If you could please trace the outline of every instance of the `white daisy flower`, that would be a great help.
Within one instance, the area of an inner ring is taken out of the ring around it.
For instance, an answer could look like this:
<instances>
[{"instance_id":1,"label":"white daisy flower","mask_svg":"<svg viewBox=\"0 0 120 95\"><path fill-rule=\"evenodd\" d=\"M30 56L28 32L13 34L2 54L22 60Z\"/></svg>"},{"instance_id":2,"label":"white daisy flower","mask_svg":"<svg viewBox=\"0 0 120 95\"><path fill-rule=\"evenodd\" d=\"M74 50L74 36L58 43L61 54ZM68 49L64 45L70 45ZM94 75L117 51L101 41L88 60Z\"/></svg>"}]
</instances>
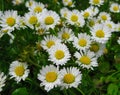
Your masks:
<instances>
[{"instance_id":1,"label":"white daisy flower","mask_svg":"<svg viewBox=\"0 0 120 95\"><path fill-rule=\"evenodd\" d=\"M81 83L82 77L81 71L78 71L80 70L75 67L66 67L68 68L64 68L60 70L60 75L61 85L60 83L61 89L67 88L66 89L74 87L75 88L77 88L80 83Z\"/></svg>"},{"instance_id":2,"label":"white daisy flower","mask_svg":"<svg viewBox=\"0 0 120 95\"><path fill-rule=\"evenodd\" d=\"M5 11L2 16L0 21L0 25L3 29L4 27L4 30L12 30L12 32L15 28L18 29L19 28L19 24L20 16L18 16L17 11L9 10L7 11Z\"/></svg>"},{"instance_id":3,"label":"white daisy flower","mask_svg":"<svg viewBox=\"0 0 120 95\"><path fill-rule=\"evenodd\" d=\"M79 50L84 50L89 48L92 40L91 41L91 37L85 33L82 33L78 34L78 37L74 37L73 43L74 47L75 47Z\"/></svg>"},{"instance_id":4,"label":"white daisy flower","mask_svg":"<svg viewBox=\"0 0 120 95\"><path fill-rule=\"evenodd\" d=\"M93 17L89 19L87 23L88 27L90 27L90 28L99 23L99 20L97 18Z\"/></svg>"},{"instance_id":5,"label":"white daisy flower","mask_svg":"<svg viewBox=\"0 0 120 95\"><path fill-rule=\"evenodd\" d=\"M55 87L57 87L60 83L60 79L59 68L54 66L55 65L48 65L44 67L42 67L42 68L38 74L38 79L41 81L40 86L44 86L46 88L44 88L47 92L54 88Z\"/></svg>"},{"instance_id":6,"label":"white daisy flower","mask_svg":"<svg viewBox=\"0 0 120 95\"><path fill-rule=\"evenodd\" d=\"M103 5L104 1L105 0L89 0L89 2L91 5L95 5L98 6Z\"/></svg>"},{"instance_id":7,"label":"white daisy flower","mask_svg":"<svg viewBox=\"0 0 120 95\"><path fill-rule=\"evenodd\" d=\"M31 7L34 3L38 3L34 0L28 0L25 4L25 5L27 8Z\"/></svg>"},{"instance_id":8,"label":"white daisy flower","mask_svg":"<svg viewBox=\"0 0 120 95\"><path fill-rule=\"evenodd\" d=\"M72 29L68 28L62 28L60 32L58 33L58 37L65 42L73 41L74 35Z\"/></svg>"},{"instance_id":9,"label":"white daisy flower","mask_svg":"<svg viewBox=\"0 0 120 95\"><path fill-rule=\"evenodd\" d=\"M29 11L35 13L41 13L44 9L45 8L44 4L39 2L40 3L36 2L32 4L30 8L29 6Z\"/></svg>"},{"instance_id":10,"label":"white daisy flower","mask_svg":"<svg viewBox=\"0 0 120 95\"><path fill-rule=\"evenodd\" d=\"M80 51L80 53L78 52L77 51L74 55L77 59L76 63L79 63L77 64L83 68L92 69L93 71L93 67L97 67L98 66L97 59L97 58L94 52L91 52L90 50L88 51L83 51L85 52Z\"/></svg>"},{"instance_id":11,"label":"white daisy flower","mask_svg":"<svg viewBox=\"0 0 120 95\"><path fill-rule=\"evenodd\" d=\"M102 44L106 43L111 36L111 31L108 27L103 24L96 24L95 26L91 28L91 31L90 31L92 35L92 39L97 42L102 43L104 43Z\"/></svg>"},{"instance_id":12,"label":"white daisy flower","mask_svg":"<svg viewBox=\"0 0 120 95\"><path fill-rule=\"evenodd\" d=\"M61 43L61 40L59 39L55 36L51 35L48 35L43 38L45 39L41 41L41 47L42 45L43 49L48 50L53 46L59 43Z\"/></svg>"},{"instance_id":13,"label":"white daisy flower","mask_svg":"<svg viewBox=\"0 0 120 95\"><path fill-rule=\"evenodd\" d=\"M120 36L117 41L120 46Z\"/></svg>"},{"instance_id":14,"label":"white daisy flower","mask_svg":"<svg viewBox=\"0 0 120 95\"><path fill-rule=\"evenodd\" d=\"M68 14L69 10L68 8L64 7L61 9L60 8L60 13L63 18L66 18Z\"/></svg>"},{"instance_id":15,"label":"white daisy flower","mask_svg":"<svg viewBox=\"0 0 120 95\"><path fill-rule=\"evenodd\" d=\"M105 26L107 26L111 31L112 32L116 31L115 30L116 25L115 24L113 21L107 21L105 22Z\"/></svg>"},{"instance_id":16,"label":"white daisy flower","mask_svg":"<svg viewBox=\"0 0 120 95\"><path fill-rule=\"evenodd\" d=\"M97 15L99 11L98 7L92 6L90 6L89 9L91 9L92 13L92 14L90 15L95 16Z\"/></svg>"},{"instance_id":17,"label":"white daisy flower","mask_svg":"<svg viewBox=\"0 0 120 95\"><path fill-rule=\"evenodd\" d=\"M0 17L4 14L2 13L4 12L0 11ZM1 17L0 19L1 21Z\"/></svg>"},{"instance_id":18,"label":"white daisy flower","mask_svg":"<svg viewBox=\"0 0 120 95\"><path fill-rule=\"evenodd\" d=\"M17 61L14 61L10 64L9 73L11 77L11 78L15 78L15 81L17 81L17 83L21 81L21 80L25 80L28 76L29 72L28 65L25 63Z\"/></svg>"},{"instance_id":19,"label":"white daisy flower","mask_svg":"<svg viewBox=\"0 0 120 95\"><path fill-rule=\"evenodd\" d=\"M84 18L78 10L72 10L74 11L69 11L66 19L67 19L68 24L75 25L80 26L78 27L83 27L85 23L85 22Z\"/></svg>"},{"instance_id":20,"label":"white daisy flower","mask_svg":"<svg viewBox=\"0 0 120 95\"><path fill-rule=\"evenodd\" d=\"M111 19L110 14L109 14L105 12L101 12L98 17L98 19L99 19L103 22L112 20Z\"/></svg>"},{"instance_id":21,"label":"white daisy flower","mask_svg":"<svg viewBox=\"0 0 120 95\"><path fill-rule=\"evenodd\" d=\"M44 10L46 11L43 11L39 18L39 20L41 24L41 28L48 30L51 28L52 29L54 29L55 26L60 23L60 19L59 15L55 12L54 11L50 11Z\"/></svg>"},{"instance_id":22,"label":"white daisy flower","mask_svg":"<svg viewBox=\"0 0 120 95\"><path fill-rule=\"evenodd\" d=\"M93 12L90 7L85 10L81 12L81 13L85 19L89 19L92 15L93 13L91 12Z\"/></svg>"},{"instance_id":23,"label":"white daisy flower","mask_svg":"<svg viewBox=\"0 0 120 95\"><path fill-rule=\"evenodd\" d=\"M99 57L104 54L105 44L103 44L96 42L92 42L91 46L90 47L90 51L94 52L96 55L96 57Z\"/></svg>"},{"instance_id":24,"label":"white daisy flower","mask_svg":"<svg viewBox=\"0 0 120 95\"><path fill-rule=\"evenodd\" d=\"M120 5L117 3L112 3L110 6L110 11L114 13L119 13L120 11Z\"/></svg>"},{"instance_id":25,"label":"white daisy flower","mask_svg":"<svg viewBox=\"0 0 120 95\"><path fill-rule=\"evenodd\" d=\"M25 2L23 1L25 0L12 0L13 5L19 5Z\"/></svg>"},{"instance_id":26,"label":"white daisy flower","mask_svg":"<svg viewBox=\"0 0 120 95\"><path fill-rule=\"evenodd\" d=\"M0 72L0 93L3 89L3 88L5 85L6 77L7 79L6 74L5 76L3 72Z\"/></svg>"},{"instance_id":27,"label":"white daisy flower","mask_svg":"<svg viewBox=\"0 0 120 95\"><path fill-rule=\"evenodd\" d=\"M38 17L35 13L29 12L30 13L26 13L24 19L25 24L32 29L37 28L34 26L40 26L40 23L38 21Z\"/></svg>"},{"instance_id":28,"label":"white daisy flower","mask_svg":"<svg viewBox=\"0 0 120 95\"><path fill-rule=\"evenodd\" d=\"M65 6L74 7L75 6L73 0L62 0L63 5Z\"/></svg>"},{"instance_id":29,"label":"white daisy flower","mask_svg":"<svg viewBox=\"0 0 120 95\"><path fill-rule=\"evenodd\" d=\"M67 45L61 44L56 44L56 45L50 48L48 52L49 54L49 59L48 60L52 61L54 64L59 65L65 65L63 64L67 63L68 59L69 61L71 56L69 51L67 47L65 46Z\"/></svg>"}]
</instances>

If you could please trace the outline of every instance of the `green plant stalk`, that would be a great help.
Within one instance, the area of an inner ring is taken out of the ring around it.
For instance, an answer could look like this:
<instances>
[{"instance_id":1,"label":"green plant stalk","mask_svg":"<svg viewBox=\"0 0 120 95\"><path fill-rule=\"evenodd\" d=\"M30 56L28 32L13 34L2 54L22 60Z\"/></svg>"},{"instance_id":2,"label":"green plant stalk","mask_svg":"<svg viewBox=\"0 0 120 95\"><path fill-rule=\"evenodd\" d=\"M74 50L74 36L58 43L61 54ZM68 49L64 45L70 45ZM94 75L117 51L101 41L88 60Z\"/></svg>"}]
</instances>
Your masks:
<instances>
[{"instance_id":1,"label":"green plant stalk","mask_svg":"<svg viewBox=\"0 0 120 95\"><path fill-rule=\"evenodd\" d=\"M4 10L4 0L1 0L2 4L1 2L1 8L3 12Z\"/></svg>"},{"instance_id":2,"label":"green plant stalk","mask_svg":"<svg viewBox=\"0 0 120 95\"><path fill-rule=\"evenodd\" d=\"M83 91L81 89L77 88L76 89L83 95L85 95Z\"/></svg>"}]
</instances>

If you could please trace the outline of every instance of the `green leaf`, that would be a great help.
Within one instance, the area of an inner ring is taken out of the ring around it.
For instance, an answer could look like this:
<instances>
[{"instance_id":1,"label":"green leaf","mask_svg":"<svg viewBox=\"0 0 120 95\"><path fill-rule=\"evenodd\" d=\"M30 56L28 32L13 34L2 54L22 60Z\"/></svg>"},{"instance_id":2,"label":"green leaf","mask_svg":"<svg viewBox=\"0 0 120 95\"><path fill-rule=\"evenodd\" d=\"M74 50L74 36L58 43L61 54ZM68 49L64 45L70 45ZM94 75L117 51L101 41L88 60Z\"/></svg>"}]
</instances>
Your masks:
<instances>
[{"instance_id":1,"label":"green leaf","mask_svg":"<svg viewBox=\"0 0 120 95\"><path fill-rule=\"evenodd\" d=\"M28 95L27 89L24 87L23 88L19 88L15 90L12 94L13 95Z\"/></svg>"},{"instance_id":2,"label":"green leaf","mask_svg":"<svg viewBox=\"0 0 120 95\"><path fill-rule=\"evenodd\" d=\"M107 94L110 95L118 95L118 86L115 84L111 83L111 85L110 83L107 89Z\"/></svg>"}]
</instances>

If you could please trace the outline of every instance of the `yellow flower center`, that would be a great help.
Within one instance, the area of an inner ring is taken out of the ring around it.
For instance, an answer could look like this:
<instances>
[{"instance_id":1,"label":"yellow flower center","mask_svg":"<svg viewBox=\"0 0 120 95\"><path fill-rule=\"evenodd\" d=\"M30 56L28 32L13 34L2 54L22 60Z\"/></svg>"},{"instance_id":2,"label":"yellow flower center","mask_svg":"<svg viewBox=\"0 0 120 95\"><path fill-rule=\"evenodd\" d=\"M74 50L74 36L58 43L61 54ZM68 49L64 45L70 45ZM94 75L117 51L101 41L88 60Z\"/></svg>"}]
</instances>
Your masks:
<instances>
[{"instance_id":1,"label":"yellow flower center","mask_svg":"<svg viewBox=\"0 0 120 95\"><path fill-rule=\"evenodd\" d=\"M101 16L102 20L105 20L103 21L107 20L107 16L106 15L103 15Z\"/></svg>"},{"instance_id":2,"label":"yellow flower center","mask_svg":"<svg viewBox=\"0 0 120 95\"><path fill-rule=\"evenodd\" d=\"M80 59L80 61L82 64L89 65L91 61L91 59L87 56L82 56Z\"/></svg>"},{"instance_id":3,"label":"yellow flower center","mask_svg":"<svg viewBox=\"0 0 120 95\"><path fill-rule=\"evenodd\" d=\"M12 26L11 27L15 25L16 21L15 18L11 17L9 17L8 19L7 17L6 24L7 22L8 26Z\"/></svg>"},{"instance_id":4,"label":"yellow flower center","mask_svg":"<svg viewBox=\"0 0 120 95\"><path fill-rule=\"evenodd\" d=\"M90 20L89 24L91 27L95 25L95 22L92 20Z\"/></svg>"},{"instance_id":5,"label":"yellow flower center","mask_svg":"<svg viewBox=\"0 0 120 95\"><path fill-rule=\"evenodd\" d=\"M54 18L50 16L47 16L45 19L45 23L46 25L50 25L54 23Z\"/></svg>"},{"instance_id":6,"label":"yellow flower center","mask_svg":"<svg viewBox=\"0 0 120 95\"><path fill-rule=\"evenodd\" d=\"M78 16L75 14L74 13L71 17L71 21L76 22L78 21Z\"/></svg>"},{"instance_id":7,"label":"yellow flower center","mask_svg":"<svg viewBox=\"0 0 120 95\"><path fill-rule=\"evenodd\" d=\"M64 0L64 2L68 2L68 0Z\"/></svg>"},{"instance_id":8,"label":"yellow flower center","mask_svg":"<svg viewBox=\"0 0 120 95\"><path fill-rule=\"evenodd\" d=\"M56 59L60 60L60 59L64 58L65 54L64 55L64 51L60 50L57 50L55 53L55 55Z\"/></svg>"},{"instance_id":9,"label":"yellow flower center","mask_svg":"<svg viewBox=\"0 0 120 95\"><path fill-rule=\"evenodd\" d=\"M37 6L34 10L34 12L42 12L42 8L39 6Z\"/></svg>"},{"instance_id":10,"label":"yellow flower center","mask_svg":"<svg viewBox=\"0 0 120 95\"><path fill-rule=\"evenodd\" d=\"M33 25L33 24L37 24L38 19L37 18L36 16L31 16L29 19L29 23Z\"/></svg>"},{"instance_id":11,"label":"yellow flower center","mask_svg":"<svg viewBox=\"0 0 120 95\"><path fill-rule=\"evenodd\" d=\"M46 75L46 81L49 82L54 82L57 78L57 73L55 72L48 72Z\"/></svg>"},{"instance_id":12,"label":"yellow flower center","mask_svg":"<svg viewBox=\"0 0 120 95\"><path fill-rule=\"evenodd\" d=\"M83 16L85 17L83 18L88 18L90 14L88 13L90 12L85 12Z\"/></svg>"},{"instance_id":13,"label":"yellow flower center","mask_svg":"<svg viewBox=\"0 0 120 95\"><path fill-rule=\"evenodd\" d=\"M119 9L119 7L118 6L114 6L113 9L114 11L118 11Z\"/></svg>"},{"instance_id":14,"label":"yellow flower center","mask_svg":"<svg viewBox=\"0 0 120 95\"><path fill-rule=\"evenodd\" d=\"M106 54L108 53L108 49L106 48L104 48L104 52L103 50L104 54Z\"/></svg>"},{"instance_id":15,"label":"yellow flower center","mask_svg":"<svg viewBox=\"0 0 120 95\"><path fill-rule=\"evenodd\" d=\"M108 27L111 28L112 28L112 25L111 24L107 24Z\"/></svg>"},{"instance_id":16,"label":"yellow flower center","mask_svg":"<svg viewBox=\"0 0 120 95\"><path fill-rule=\"evenodd\" d=\"M97 30L96 32L96 36L100 38L103 38L105 35L103 30Z\"/></svg>"},{"instance_id":17,"label":"yellow flower center","mask_svg":"<svg viewBox=\"0 0 120 95\"><path fill-rule=\"evenodd\" d=\"M83 38L78 41L79 46L83 47L86 46L87 42L86 39Z\"/></svg>"},{"instance_id":18,"label":"yellow flower center","mask_svg":"<svg viewBox=\"0 0 120 95\"><path fill-rule=\"evenodd\" d=\"M68 6L73 6L71 5L73 4L71 0L69 3L68 1Z\"/></svg>"},{"instance_id":19,"label":"yellow flower center","mask_svg":"<svg viewBox=\"0 0 120 95\"><path fill-rule=\"evenodd\" d=\"M92 44L90 48L91 51L96 52L99 50L99 46L96 42L95 44Z\"/></svg>"},{"instance_id":20,"label":"yellow flower center","mask_svg":"<svg viewBox=\"0 0 120 95\"><path fill-rule=\"evenodd\" d=\"M17 76L23 76L25 69L23 65L19 65L21 66L17 66L14 71Z\"/></svg>"},{"instance_id":21,"label":"yellow flower center","mask_svg":"<svg viewBox=\"0 0 120 95\"><path fill-rule=\"evenodd\" d=\"M66 32L62 34L62 38L65 39L69 39L70 38L70 34Z\"/></svg>"},{"instance_id":22,"label":"yellow flower center","mask_svg":"<svg viewBox=\"0 0 120 95\"><path fill-rule=\"evenodd\" d=\"M75 80L75 76L73 74L69 73L65 75L63 79L64 83L70 84L74 82Z\"/></svg>"},{"instance_id":23,"label":"yellow flower center","mask_svg":"<svg viewBox=\"0 0 120 95\"><path fill-rule=\"evenodd\" d=\"M67 12L65 12L64 15L64 17L67 17Z\"/></svg>"},{"instance_id":24,"label":"yellow flower center","mask_svg":"<svg viewBox=\"0 0 120 95\"><path fill-rule=\"evenodd\" d=\"M95 4L99 4L100 2L100 0L93 0L94 5Z\"/></svg>"},{"instance_id":25,"label":"yellow flower center","mask_svg":"<svg viewBox=\"0 0 120 95\"><path fill-rule=\"evenodd\" d=\"M51 48L51 46L55 45L55 42L51 40L47 42L46 46L49 48Z\"/></svg>"}]
</instances>

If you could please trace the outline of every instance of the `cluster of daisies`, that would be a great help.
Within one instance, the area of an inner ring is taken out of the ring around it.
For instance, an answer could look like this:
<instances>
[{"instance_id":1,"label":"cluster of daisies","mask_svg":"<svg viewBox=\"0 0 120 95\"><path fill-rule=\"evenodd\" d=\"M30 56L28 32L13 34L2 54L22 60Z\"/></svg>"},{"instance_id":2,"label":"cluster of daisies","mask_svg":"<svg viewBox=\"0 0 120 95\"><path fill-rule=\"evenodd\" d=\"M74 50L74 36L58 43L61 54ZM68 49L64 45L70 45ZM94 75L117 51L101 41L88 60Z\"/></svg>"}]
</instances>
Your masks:
<instances>
[{"instance_id":1,"label":"cluster of daisies","mask_svg":"<svg viewBox=\"0 0 120 95\"><path fill-rule=\"evenodd\" d=\"M75 2L71 0L62 0L64 7L60 9L58 13L52 10L48 10L47 7L47 3L46 5L40 2L37 2L33 0L31 0L24 2L24 0L12 0L13 5L20 5L21 3L25 3L25 6L28 8L28 12L23 15L25 16L20 16L16 10L9 10L3 11L5 12L0 11L0 39L4 34L8 34L11 38L11 42L13 42L15 37L12 32L16 30L25 29L29 27L31 29L39 36L43 36L43 39L37 42L37 44L41 47L42 47L44 52L48 53L48 59L45 59L53 63L42 67L39 72L36 79L40 80L40 86L44 86L45 91L49 91L55 87L61 87L61 89L75 87L76 89L81 82L82 78L82 74L80 70L81 69L89 69L94 70L94 67L97 67L98 65L97 59L102 55L107 52L106 45L113 32L117 32L120 31L120 23L115 23L112 21L111 14L114 13L120 13L120 6L119 4L114 2L110 2L110 6L109 10L110 12L108 13L104 11L100 12L99 7L104 4L105 0L89 0L89 2L90 6L86 9L85 10L81 10L75 9ZM18 84L21 80L25 81L25 80L28 76L30 72L29 66L28 66L27 62L21 62L17 60L14 60L10 65L9 72L9 74ZM0 75L0 91L2 91L2 87L5 85L5 81L7 76L2 72ZM67 63L68 65L70 60L76 61L73 63L78 65L76 66L78 67L69 66L71 67L64 67ZM79 28L82 31L76 31L72 29L72 26ZM89 31L84 31L84 27L90 28L89 29ZM55 31L55 35L52 34L50 30L51 30ZM70 50L71 47L75 49L75 52ZM120 43L120 38L119 36L118 43L119 45ZM72 11L71 9L70 11L69 7L73 7ZM59 6L60 3L56 1L56 2ZM57 29L57 31L54 30Z\"/></svg>"}]
</instances>

